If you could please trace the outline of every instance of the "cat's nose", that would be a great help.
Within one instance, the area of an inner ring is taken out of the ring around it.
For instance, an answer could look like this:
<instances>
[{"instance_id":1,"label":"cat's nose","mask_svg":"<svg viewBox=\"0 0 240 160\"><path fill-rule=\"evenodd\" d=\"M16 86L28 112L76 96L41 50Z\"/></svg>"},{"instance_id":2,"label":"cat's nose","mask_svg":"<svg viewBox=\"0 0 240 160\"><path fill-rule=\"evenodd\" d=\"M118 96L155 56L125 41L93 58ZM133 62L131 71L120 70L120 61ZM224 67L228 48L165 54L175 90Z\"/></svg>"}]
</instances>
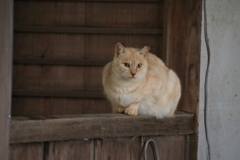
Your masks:
<instances>
[{"instance_id":1,"label":"cat's nose","mask_svg":"<svg viewBox=\"0 0 240 160\"><path fill-rule=\"evenodd\" d=\"M134 77L136 74L137 73L132 73L130 74Z\"/></svg>"}]
</instances>

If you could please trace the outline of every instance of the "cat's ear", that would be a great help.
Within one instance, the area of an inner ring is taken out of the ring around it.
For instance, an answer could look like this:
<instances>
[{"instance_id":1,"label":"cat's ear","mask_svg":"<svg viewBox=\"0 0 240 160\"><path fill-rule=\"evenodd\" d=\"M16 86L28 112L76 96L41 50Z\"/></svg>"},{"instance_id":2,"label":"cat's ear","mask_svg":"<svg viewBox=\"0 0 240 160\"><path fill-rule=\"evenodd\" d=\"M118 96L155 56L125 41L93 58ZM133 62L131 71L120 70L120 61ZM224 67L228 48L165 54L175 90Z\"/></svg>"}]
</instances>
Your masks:
<instances>
[{"instance_id":1,"label":"cat's ear","mask_svg":"<svg viewBox=\"0 0 240 160\"><path fill-rule=\"evenodd\" d=\"M122 44L118 42L115 46L115 54L114 52L115 56L116 57L117 57L123 54L124 54L125 50L125 48Z\"/></svg>"},{"instance_id":2,"label":"cat's ear","mask_svg":"<svg viewBox=\"0 0 240 160\"><path fill-rule=\"evenodd\" d=\"M145 56L146 56L150 49L150 47L146 46L144 46L141 50L140 48L140 53L144 55Z\"/></svg>"}]
</instances>

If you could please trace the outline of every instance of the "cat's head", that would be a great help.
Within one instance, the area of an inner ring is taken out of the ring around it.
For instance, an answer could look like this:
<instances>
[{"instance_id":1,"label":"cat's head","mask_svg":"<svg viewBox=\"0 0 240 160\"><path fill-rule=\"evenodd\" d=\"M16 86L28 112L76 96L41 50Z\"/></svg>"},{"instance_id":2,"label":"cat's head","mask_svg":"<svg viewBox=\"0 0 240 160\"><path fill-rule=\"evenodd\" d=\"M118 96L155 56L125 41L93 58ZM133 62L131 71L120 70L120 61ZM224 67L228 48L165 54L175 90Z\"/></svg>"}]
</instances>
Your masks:
<instances>
[{"instance_id":1,"label":"cat's head","mask_svg":"<svg viewBox=\"0 0 240 160\"><path fill-rule=\"evenodd\" d=\"M146 46L141 49L134 48L130 48L124 47L121 43L117 43L115 47L114 58L113 63L113 67L114 73L118 75L118 76L127 80L139 80L143 78L146 74L148 66L146 58L150 49L151 48Z\"/></svg>"}]
</instances>

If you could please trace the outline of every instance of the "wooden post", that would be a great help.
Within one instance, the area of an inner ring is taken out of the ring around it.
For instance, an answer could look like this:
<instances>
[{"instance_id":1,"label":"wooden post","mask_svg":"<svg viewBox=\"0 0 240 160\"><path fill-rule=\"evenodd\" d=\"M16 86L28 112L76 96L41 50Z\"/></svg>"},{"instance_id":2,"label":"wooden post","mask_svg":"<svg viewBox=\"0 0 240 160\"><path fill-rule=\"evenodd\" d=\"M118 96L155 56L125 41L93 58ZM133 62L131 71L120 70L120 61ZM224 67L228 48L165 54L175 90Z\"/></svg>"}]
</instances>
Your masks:
<instances>
[{"instance_id":1,"label":"wooden post","mask_svg":"<svg viewBox=\"0 0 240 160\"><path fill-rule=\"evenodd\" d=\"M165 0L165 29L166 35L164 38L165 46L164 50L166 53L166 61L167 65L175 71L179 75L182 86L182 96L178 108L178 110L186 111L195 115L195 123L194 127L196 133L198 132L198 110L199 88L200 66L200 51L201 29L201 19L202 7L201 9L202 0ZM197 152L198 134L193 135L188 137L189 139L190 150L189 153L189 159L193 160L197 159Z\"/></svg>"},{"instance_id":2,"label":"wooden post","mask_svg":"<svg viewBox=\"0 0 240 160\"><path fill-rule=\"evenodd\" d=\"M9 119L11 103L12 75L12 53L13 25L13 1L11 0L1 0L0 3L0 155L1 159L6 160L8 160L9 142Z\"/></svg>"}]
</instances>

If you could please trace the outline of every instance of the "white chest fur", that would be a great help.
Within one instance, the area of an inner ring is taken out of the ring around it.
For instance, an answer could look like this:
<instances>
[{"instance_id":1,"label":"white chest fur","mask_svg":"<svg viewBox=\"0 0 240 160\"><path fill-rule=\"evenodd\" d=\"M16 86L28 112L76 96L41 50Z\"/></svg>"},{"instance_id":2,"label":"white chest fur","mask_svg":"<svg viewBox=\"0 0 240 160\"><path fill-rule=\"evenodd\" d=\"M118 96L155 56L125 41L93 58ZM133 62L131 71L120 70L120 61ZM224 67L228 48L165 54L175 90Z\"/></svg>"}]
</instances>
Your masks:
<instances>
[{"instance_id":1,"label":"white chest fur","mask_svg":"<svg viewBox=\"0 0 240 160\"><path fill-rule=\"evenodd\" d=\"M140 102L142 98L143 100L144 94L141 93L137 91L137 88L133 90L133 88L116 88L112 89L108 89L108 94L107 92L108 99L122 106L123 107L127 107L131 104L133 103Z\"/></svg>"}]
</instances>

